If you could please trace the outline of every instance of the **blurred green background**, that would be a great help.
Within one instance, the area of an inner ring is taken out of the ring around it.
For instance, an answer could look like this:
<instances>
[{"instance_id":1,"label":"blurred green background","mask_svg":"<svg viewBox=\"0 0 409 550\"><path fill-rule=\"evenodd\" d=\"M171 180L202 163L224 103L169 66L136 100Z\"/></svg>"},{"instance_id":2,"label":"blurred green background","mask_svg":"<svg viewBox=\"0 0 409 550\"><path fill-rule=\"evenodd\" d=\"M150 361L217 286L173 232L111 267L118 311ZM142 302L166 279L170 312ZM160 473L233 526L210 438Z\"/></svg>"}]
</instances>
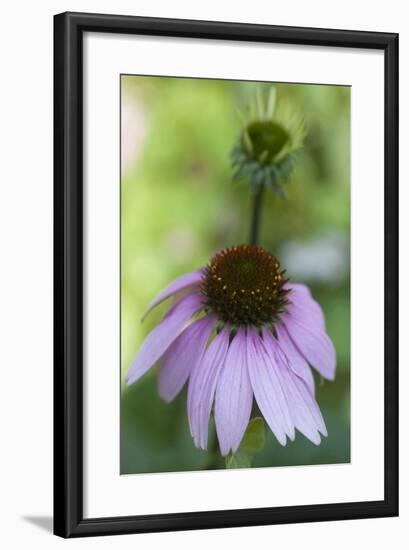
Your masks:
<instances>
[{"instance_id":1,"label":"blurred green background","mask_svg":"<svg viewBox=\"0 0 409 550\"><path fill-rule=\"evenodd\" d=\"M164 309L159 307L141 324L141 315L152 298L175 278L205 264L217 249L248 241L251 196L247 184L231 181L230 152L240 131L240 120L237 111L243 109L258 87L269 88L269 84L246 82L156 77L122 76L121 83L121 264L122 273L121 320L121 474L197 470L209 467L224 467L223 461L214 464L211 455L194 447L189 431L186 413L186 389L170 404L165 404L158 395L155 368L129 389L125 384L124 375L145 336L160 319ZM267 192L264 205L260 244L277 255L292 281L307 283L325 312L328 332L334 342L337 353L337 372L335 382L324 382L317 377L317 397L330 435L317 447L298 433L295 441L282 448L268 430L264 450L257 455L253 466L297 465L350 462L350 300L349 269L350 189L350 87L277 83L278 97L289 96L304 113L308 133L303 152L286 188L287 198L285 202ZM210 441L214 436L214 424L210 422Z\"/></svg>"}]
</instances>

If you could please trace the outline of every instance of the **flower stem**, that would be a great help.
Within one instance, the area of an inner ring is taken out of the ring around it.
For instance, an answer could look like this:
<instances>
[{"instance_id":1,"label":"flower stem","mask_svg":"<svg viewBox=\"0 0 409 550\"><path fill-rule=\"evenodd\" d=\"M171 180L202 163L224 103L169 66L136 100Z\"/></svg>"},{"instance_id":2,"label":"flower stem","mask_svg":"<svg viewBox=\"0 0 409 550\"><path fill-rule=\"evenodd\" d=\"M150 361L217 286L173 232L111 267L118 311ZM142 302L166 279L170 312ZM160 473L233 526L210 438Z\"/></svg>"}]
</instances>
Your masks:
<instances>
[{"instance_id":1,"label":"flower stem","mask_svg":"<svg viewBox=\"0 0 409 550\"><path fill-rule=\"evenodd\" d=\"M208 460L204 467L205 470L210 470L217 469L221 468L221 455L219 454L219 450L217 438L216 433L214 433L212 441L210 445L209 444Z\"/></svg>"},{"instance_id":2,"label":"flower stem","mask_svg":"<svg viewBox=\"0 0 409 550\"><path fill-rule=\"evenodd\" d=\"M255 190L253 196L253 206L251 223L250 234L250 244L258 244L261 215L263 198L264 190L264 185L260 184Z\"/></svg>"}]
</instances>

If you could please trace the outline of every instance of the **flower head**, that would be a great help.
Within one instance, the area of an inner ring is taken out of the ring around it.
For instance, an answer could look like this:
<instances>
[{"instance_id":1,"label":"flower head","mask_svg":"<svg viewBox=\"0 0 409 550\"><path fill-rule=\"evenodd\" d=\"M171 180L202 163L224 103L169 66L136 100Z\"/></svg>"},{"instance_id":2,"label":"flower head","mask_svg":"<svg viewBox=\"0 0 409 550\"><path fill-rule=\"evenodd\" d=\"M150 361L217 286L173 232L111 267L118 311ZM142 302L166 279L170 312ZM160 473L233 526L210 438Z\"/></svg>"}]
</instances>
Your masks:
<instances>
[{"instance_id":1,"label":"flower head","mask_svg":"<svg viewBox=\"0 0 409 550\"><path fill-rule=\"evenodd\" d=\"M283 186L289 175L304 141L305 133L304 121L299 111L288 101L281 100L277 102L275 88L271 88L269 96L265 100L259 92L250 104L248 112L243 115L243 124L238 141L231 154L232 165L236 170L234 177L238 178L247 177L252 187L265 186L283 196Z\"/></svg>"},{"instance_id":2,"label":"flower head","mask_svg":"<svg viewBox=\"0 0 409 550\"><path fill-rule=\"evenodd\" d=\"M326 333L323 313L306 286L289 283L280 267L279 260L257 245L241 245L217 252L208 265L196 272L184 275L175 281L150 304L147 313L163 301L174 296L175 300L162 320L147 337L125 376L128 384L132 384L147 372L155 363L159 362L159 393L167 401L171 401L188 381L188 416L192 437L198 447L207 449L209 419L213 406L220 451L224 455L237 450L249 421L254 397L267 423L279 442L284 446L288 438L293 441L296 428L315 444L320 444L320 434L327 435L325 424L315 397L314 380L310 366L314 367L323 377L332 380L335 375L335 352L332 342Z\"/></svg>"}]
</instances>

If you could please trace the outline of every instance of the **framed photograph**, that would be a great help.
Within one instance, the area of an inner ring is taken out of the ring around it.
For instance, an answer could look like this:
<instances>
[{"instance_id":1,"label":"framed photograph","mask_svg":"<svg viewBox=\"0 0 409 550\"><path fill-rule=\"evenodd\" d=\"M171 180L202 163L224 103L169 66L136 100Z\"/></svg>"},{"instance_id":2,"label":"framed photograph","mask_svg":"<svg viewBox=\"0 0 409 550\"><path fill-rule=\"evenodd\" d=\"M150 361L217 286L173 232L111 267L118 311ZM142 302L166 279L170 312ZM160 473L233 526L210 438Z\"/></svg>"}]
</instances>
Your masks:
<instances>
[{"instance_id":1,"label":"framed photograph","mask_svg":"<svg viewBox=\"0 0 409 550\"><path fill-rule=\"evenodd\" d=\"M72 13L55 15L55 351L54 534L69 537L393 516L398 514L398 38L397 34Z\"/></svg>"}]
</instances>

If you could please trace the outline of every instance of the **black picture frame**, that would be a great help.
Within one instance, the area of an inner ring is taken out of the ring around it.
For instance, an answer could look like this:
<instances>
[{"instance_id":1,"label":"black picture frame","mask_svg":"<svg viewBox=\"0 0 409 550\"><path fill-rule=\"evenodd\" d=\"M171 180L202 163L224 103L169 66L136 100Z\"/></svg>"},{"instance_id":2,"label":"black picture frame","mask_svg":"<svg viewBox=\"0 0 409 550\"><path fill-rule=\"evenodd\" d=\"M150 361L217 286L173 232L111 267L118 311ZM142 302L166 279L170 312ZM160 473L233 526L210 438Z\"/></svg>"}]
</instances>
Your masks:
<instances>
[{"instance_id":1,"label":"black picture frame","mask_svg":"<svg viewBox=\"0 0 409 550\"><path fill-rule=\"evenodd\" d=\"M398 34L386 33L290 27L78 13L63 13L54 17L54 343L54 533L62 537L71 537L273 524L398 516ZM84 519L83 514L83 294L83 138L82 134L83 106L82 88L83 80L83 35L85 31L206 39L374 49L384 51L385 99L385 165L384 182L385 204L385 287L384 318L385 322L384 465L384 499L379 501L340 503L217 511Z\"/></svg>"}]
</instances>

